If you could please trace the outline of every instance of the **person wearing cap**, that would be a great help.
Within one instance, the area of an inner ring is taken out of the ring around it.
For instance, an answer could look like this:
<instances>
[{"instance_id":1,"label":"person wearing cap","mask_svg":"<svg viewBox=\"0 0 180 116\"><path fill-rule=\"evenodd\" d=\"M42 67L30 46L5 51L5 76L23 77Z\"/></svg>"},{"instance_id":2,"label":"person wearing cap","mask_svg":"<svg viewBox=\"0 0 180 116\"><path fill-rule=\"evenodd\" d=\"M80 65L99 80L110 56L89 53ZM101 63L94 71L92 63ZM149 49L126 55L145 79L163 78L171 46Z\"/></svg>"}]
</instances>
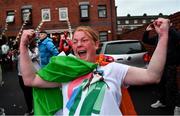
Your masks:
<instances>
[{"instance_id":1,"label":"person wearing cap","mask_svg":"<svg viewBox=\"0 0 180 116\"><path fill-rule=\"evenodd\" d=\"M51 57L54 56L58 55L59 54L58 50L54 44L52 39L47 36L47 32L45 31L40 31L39 34L39 38L38 47L40 55L40 66L43 67L47 64L48 64Z\"/></svg>"}]
</instances>

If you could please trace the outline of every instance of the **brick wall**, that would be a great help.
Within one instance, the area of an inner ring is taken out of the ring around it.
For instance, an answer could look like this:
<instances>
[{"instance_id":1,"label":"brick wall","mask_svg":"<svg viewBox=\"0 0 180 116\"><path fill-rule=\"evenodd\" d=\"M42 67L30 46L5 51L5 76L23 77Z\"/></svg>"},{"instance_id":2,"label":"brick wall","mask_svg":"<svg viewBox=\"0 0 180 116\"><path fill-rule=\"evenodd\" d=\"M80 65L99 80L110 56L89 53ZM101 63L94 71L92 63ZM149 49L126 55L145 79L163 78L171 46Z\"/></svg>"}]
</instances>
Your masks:
<instances>
[{"instance_id":1,"label":"brick wall","mask_svg":"<svg viewBox=\"0 0 180 116\"><path fill-rule=\"evenodd\" d=\"M46 21L42 27L42 29L46 30L61 29L67 29L68 27L67 22L65 21L59 21L59 13L58 8L63 7L67 7L68 9L68 13L69 19L71 23L72 29L75 29L77 26L82 25L88 25L97 30L98 31L106 31L111 30L111 31L108 35L108 39L111 40L116 39L116 17L115 4L115 0L87 0L36 0L0 0L1 7L0 8L0 29L3 29L5 24L6 14L7 16L6 11L11 10L15 10L15 22L14 24L10 24L8 27L7 35L10 36L16 36L22 24L21 15L21 10L22 6L28 5L32 5L32 21L33 23L32 28L36 28L39 23L41 20L41 9L44 8L50 8L51 16L51 21L47 22ZM87 2L85 1L89 1L89 11L90 17L89 15L90 20L85 22L81 22L80 19L79 2ZM106 5L107 9L107 18L98 18L98 11L97 9L98 5Z\"/></svg>"}]
</instances>

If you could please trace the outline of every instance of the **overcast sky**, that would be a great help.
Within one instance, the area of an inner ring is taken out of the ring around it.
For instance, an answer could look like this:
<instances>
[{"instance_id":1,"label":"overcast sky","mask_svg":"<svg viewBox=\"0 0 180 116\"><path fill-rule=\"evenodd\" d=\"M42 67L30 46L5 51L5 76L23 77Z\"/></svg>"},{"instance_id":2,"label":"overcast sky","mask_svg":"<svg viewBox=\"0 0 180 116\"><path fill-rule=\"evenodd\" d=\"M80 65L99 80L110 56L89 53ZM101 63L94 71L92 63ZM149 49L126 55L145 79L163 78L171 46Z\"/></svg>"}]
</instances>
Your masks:
<instances>
[{"instance_id":1,"label":"overcast sky","mask_svg":"<svg viewBox=\"0 0 180 116\"><path fill-rule=\"evenodd\" d=\"M163 13L163 15L169 15L174 13L180 11L180 0L114 0L116 1L117 11L117 15L120 16L127 16L127 14L130 14L132 16L142 16L145 12L148 15L158 15L159 13Z\"/></svg>"}]
</instances>

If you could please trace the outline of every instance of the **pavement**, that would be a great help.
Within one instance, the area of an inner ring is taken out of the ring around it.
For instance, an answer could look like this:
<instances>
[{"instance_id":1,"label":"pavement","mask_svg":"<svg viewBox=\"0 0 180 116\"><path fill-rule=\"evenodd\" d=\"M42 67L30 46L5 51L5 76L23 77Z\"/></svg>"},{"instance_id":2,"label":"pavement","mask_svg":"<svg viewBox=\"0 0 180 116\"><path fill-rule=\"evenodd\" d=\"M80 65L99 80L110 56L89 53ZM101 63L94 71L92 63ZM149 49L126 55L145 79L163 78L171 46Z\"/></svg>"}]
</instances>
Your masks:
<instances>
[{"instance_id":1,"label":"pavement","mask_svg":"<svg viewBox=\"0 0 180 116\"><path fill-rule=\"evenodd\" d=\"M151 104L156 102L157 100L155 93L155 91L157 88L157 86L155 85L148 85L144 86L132 86L128 88L133 102L138 115L173 115L174 112L169 110L167 107L163 108L151 108L150 106Z\"/></svg>"},{"instance_id":2,"label":"pavement","mask_svg":"<svg viewBox=\"0 0 180 116\"><path fill-rule=\"evenodd\" d=\"M22 91L20 88L18 80L17 71L16 69L13 70L4 72L3 75L4 86L0 87L0 108L3 108L5 113L5 115L23 115L25 112L27 108L25 102ZM170 112L167 108L162 108L154 109L150 107L151 104L155 102L156 102L156 97L155 99L154 91L156 88L156 86L154 85L150 85L146 86L132 86L128 88L134 104L138 115L172 115L173 113L174 112ZM0 115L1 116L1 113Z\"/></svg>"},{"instance_id":3,"label":"pavement","mask_svg":"<svg viewBox=\"0 0 180 116\"><path fill-rule=\"evenodd\" d=\"M3 79L4 83L2 87L0 87L0 108L3 108L6 115L23 115L25 112L27 108L25 104L25 100L24 99L22 89L21 91L19 83L18 81L17 70L13 70L9 71L3 71Z\"/></svg>"}]
</instances>

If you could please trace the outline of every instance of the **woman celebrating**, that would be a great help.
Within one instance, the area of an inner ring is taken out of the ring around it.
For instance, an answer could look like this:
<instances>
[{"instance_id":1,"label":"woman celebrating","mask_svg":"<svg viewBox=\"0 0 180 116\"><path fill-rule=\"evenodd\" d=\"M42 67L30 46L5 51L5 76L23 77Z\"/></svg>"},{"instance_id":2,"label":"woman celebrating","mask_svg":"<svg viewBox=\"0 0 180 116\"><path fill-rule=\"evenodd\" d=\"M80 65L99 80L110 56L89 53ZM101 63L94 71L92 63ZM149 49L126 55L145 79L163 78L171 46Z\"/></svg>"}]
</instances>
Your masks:
<instances>
[{"instance_id":1,"label":"woman celebrating","mask_svg":"<svg viewBox=\"0 0 180 116\"><path fill-rule=\"evenodd\" d=\"M35 104L34 108L35 114L54 115L54 114L69 115L94 115L92 114L101 115L122 115L121 111L119 110L119 106L121 102L121 86L127 87L127 85L142 85L146 84L157 83L160 81L162 73L166 58L166 54L168 39L169 20L167 19L159 18L153 22L155 29L159 36L159 40L158 44L147 69L139 68L113 62L106 65L102 65L102 61L96 59L96 50L98 49L99 43L98 36L94 30L89 27L83 26L78 27L75 31L73 36L72 43L72 47L76 58L69 56L56 56L52 57L50 63L36 73L32 70L31 61L28 55L28 51L27 47L28 43L34 36L34 30L25 30L21 38L20 49L20 65L22 72L22 74L25 85L36 87L33 92ZM50 89L44 89L42 88L52 88Z\"/></svg>"}]
</instances>

